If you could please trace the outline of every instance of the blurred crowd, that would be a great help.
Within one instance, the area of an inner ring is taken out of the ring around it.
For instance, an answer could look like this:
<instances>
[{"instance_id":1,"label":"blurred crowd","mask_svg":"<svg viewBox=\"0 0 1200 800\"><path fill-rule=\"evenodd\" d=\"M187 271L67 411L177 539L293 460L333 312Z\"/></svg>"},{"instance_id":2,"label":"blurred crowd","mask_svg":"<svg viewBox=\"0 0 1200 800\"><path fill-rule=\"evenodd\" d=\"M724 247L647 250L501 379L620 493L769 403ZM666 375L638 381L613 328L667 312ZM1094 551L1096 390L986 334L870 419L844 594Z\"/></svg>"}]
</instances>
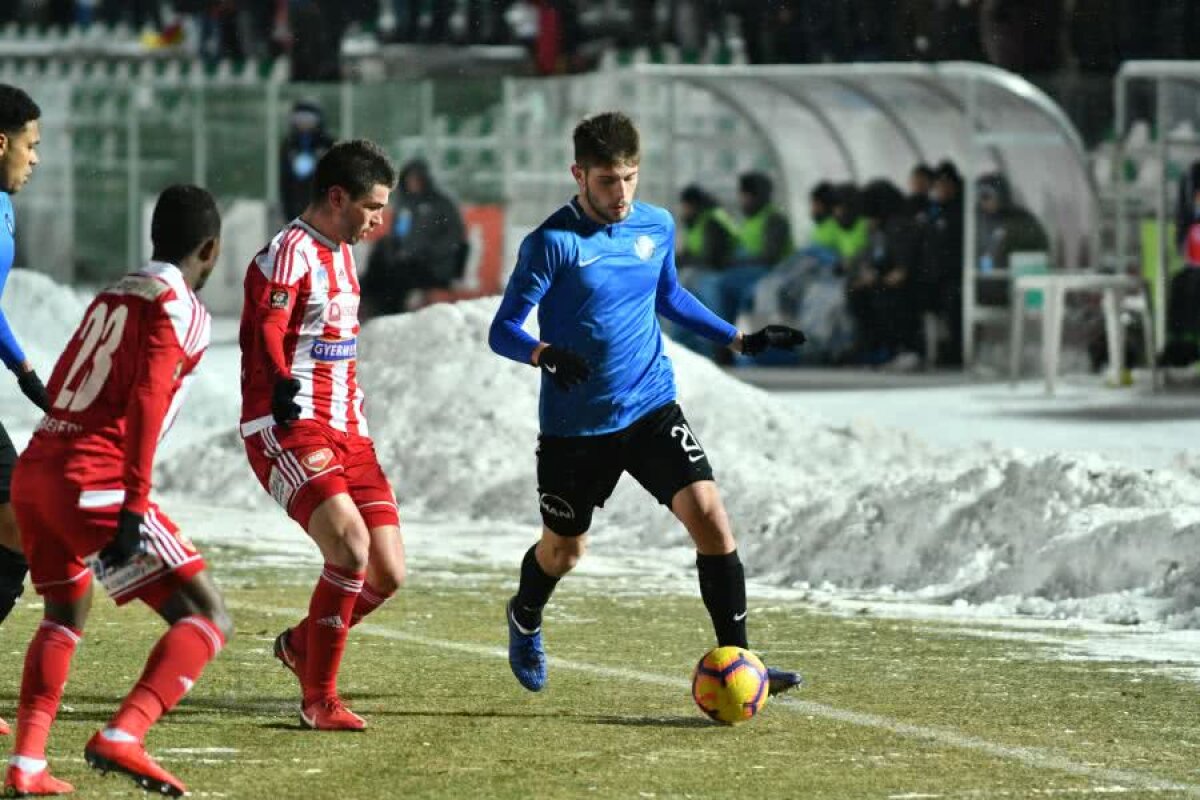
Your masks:
<instances>
[{"instance_id":1,"label":"blurred crowd","mask_svg":"<svg viewBox=\"0 0 1200 800\"><path fill-rule=\"evenodd\" d=\"M837 0L419 0L4 0L0 5L0 24L11 22L60 27L100 22L165 32L168 42L181 19L189 20L201 47L230 58L283 53L293 47L336 48L347 31L356 29L394 43L527 44L539 72L549 73L588 68L591 62L584 52L597 43L624 46L676 44L687 59L698 57L711 42L740 41L749 63L793 63L962 59L988 62L1025 74L1043 74L1070 67L1086 72L1112 72L1122 60L1137 58L1200 58L1200 4L1192 0Z\"/></svg>"},{"instance_id":2,"label":"blurred crowd","mask_svg":"<svg viewBox=\"0 0 1200 800\"><path fill-rule=\"evenodd\" d=\"M788 215L773 200L773 183L767 175L753 172L739 176L737 217L724 209L712 193L697 185L687 186L680 195L678 257L682 281L703 301L727 319L752 325L767 320L798 325L810 337L804 358L820 363L880 366L897 370L961 364L964 239L963 179L955 165L947 160L933 167L919 163L911 171L906 191L882 178L863 185L818 183L808 197L812 229L806 241L794 241ZM1006 305L1013 253L1035 253L1044 259L1050 244L1044 226L1018 201L1004 176L992 173L977 180L977 270L980 303ZM683 344L719 359L728 355L681 331L671 331Z\"/></svg>"}]
</instances>

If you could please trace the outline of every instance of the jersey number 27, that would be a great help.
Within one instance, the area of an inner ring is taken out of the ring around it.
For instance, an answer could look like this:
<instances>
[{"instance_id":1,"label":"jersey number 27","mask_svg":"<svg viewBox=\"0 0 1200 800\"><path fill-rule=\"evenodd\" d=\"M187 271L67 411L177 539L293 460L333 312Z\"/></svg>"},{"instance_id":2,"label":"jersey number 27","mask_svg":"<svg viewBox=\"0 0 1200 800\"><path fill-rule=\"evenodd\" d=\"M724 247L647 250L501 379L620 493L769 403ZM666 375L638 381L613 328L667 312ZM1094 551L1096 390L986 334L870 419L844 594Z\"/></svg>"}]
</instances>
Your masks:
<instances>
[{"instance_id":1,"label":"jersey number 27","mask_svg":"<svg viewBox=\"0 0 1200 800\"><path fill-rule=\"evenodd\" d=\"M113 354L121 340L128 313L127 306L118 305L110 312L105 304L97 304L85 321L82 334L83 340L78 353L53 404L54 408L75 411L86 409L100 393L111 371Z\"/></svg>"}]
</instances>

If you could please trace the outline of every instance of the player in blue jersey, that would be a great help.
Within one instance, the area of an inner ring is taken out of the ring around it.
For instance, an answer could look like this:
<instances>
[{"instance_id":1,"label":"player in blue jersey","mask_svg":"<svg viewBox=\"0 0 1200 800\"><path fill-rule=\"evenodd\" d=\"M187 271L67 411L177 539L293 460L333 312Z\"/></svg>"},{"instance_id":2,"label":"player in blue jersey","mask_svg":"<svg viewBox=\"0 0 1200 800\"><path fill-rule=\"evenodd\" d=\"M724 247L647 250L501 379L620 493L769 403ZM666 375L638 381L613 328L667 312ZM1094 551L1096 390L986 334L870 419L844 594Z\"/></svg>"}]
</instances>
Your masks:
<instances>
[{"instance_id":1,"label":"player in blue jersey","mask_svg":"<svg viewBox=\"0 0 1200 800\"><path fill-rule=\"evenodd\" d=\"M664 350L658 315L737 352L755 356L769 347L794 348L805 341L802 332L776 324L746 336L707 309L678 284L674 254L675 222L667 210L634 200L640 160L639 133L630 119L622 113L602 113L582 121L574 131L576 196L522 241L517 264L490 330L489 343L498 354L542 369L537 475L543 530L541 539L524 556L518 592L508 603L509 661L522 686L536 692L546 685L546 662L541 631L542 612L558 582L581 558L594 508L602 506L626 471L684 524L696 546L700 588L720 645L747 648L745 573L707 455L676 402L673 370ZM770 668L770 691L777 694L800 684L797 674ZM541 342L521 330L533 306L537 305Z\"/></svg>"},{"instance_id":2,"label":"player in blue jersey","mask_svg":"<svg viewBox=\"0 0 1200 800\"><path fill-rule=\"evenodd\" d=\"M39 121L41 114L39 107L22 89L0 83L0 295L7 280L14 258L15 217L10 197L26 184L38 162L37 149L40 139ZM10 481L17 454L8 434L0 424L0 623L8 616L22 592L27 566L23 556L15 517L10 504ZM25 356L4 314L0 310L0 359L15 375L22 393L45 412L51 409L45 387ZM8 726L0 719L0 733L8 733Z\"/></svg>"}]
</instances>

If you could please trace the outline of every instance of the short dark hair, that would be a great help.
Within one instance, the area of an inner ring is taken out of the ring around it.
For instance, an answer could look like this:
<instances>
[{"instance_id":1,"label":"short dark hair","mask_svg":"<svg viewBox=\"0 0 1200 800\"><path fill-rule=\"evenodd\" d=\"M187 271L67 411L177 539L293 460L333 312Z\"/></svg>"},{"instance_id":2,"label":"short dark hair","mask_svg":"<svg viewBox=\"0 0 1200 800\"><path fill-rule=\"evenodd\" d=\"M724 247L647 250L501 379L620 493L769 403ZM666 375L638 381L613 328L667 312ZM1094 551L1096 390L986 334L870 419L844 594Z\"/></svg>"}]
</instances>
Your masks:
<instances>
[{"instance_id":1,"label":"short dark hair","mask_svg":"<svg viewBox=\"0 0 1200 800\"><path fill-rule=\"evenodd\" d=\"M213 196L207 190L194 185L176 184L164 189L158 197L152 216L151 233L154 260L177 264L194 251L206 241L220 236L221 221L220 214Z\"/></svg>"},{"instance_id":2,"label":"short dark hair","mask_svg":"<svg viewBox=\"0 0 1200 800\"><path fill-rule=\"evenodd\" d=\"M31 97L23 90L17 87L6 84L0 84L0 133L13 134L19 131L28 123L41 117L41 109Z\"/></svg>"},{"instance_id":3,"label":"short dark hair","mask_svg":"<svg viewBox=\"0 0 1200 800\"><path fill-rule=\"evenodd\" d=\"M928 180L932 181L934 178L934 169L927 164L922 162L917 164L912 167L910 174L914 175L918 175Z\"/></svg>"},{"instance_id":4,"label":"short dark hair","mask_svg":"<svg viewBox=\"0 0 1200 800\"><path fill-rule=\"evenodd\" d=\"M373 142L365 139L356 139L337 143L323 155L317 165L314 180L312 201L323 202L330 190L336 186L344 188L355 201L369 193L375 185L384 185L390 189L395 186L397 178L395 167L381 148Z\"/></svg>"},{"instance_id":5,"label":"short dark hair","mask_svg":"<svg viewBox=\"0 0 1200 800\"><path fill-rule=\"evenodd\" d=\"M640 161L640 135L632 120L623 112L613 111L600 113L584 119L574 129L573 135L575 163L583 168L606 167L622 164L637 165Z\"/></svg>"},{"instance_id":6,"label":"short dark hair","mask_svg":"<svg viewBox=\"0 0 1200 800\"><path fill-rule=\"evenodd\" d=\"M753 171L740 175L738 181L739 191L749 195L763 202L769 202L773 193L773 181L765 173Z\"/></svg>"}]
</instances>

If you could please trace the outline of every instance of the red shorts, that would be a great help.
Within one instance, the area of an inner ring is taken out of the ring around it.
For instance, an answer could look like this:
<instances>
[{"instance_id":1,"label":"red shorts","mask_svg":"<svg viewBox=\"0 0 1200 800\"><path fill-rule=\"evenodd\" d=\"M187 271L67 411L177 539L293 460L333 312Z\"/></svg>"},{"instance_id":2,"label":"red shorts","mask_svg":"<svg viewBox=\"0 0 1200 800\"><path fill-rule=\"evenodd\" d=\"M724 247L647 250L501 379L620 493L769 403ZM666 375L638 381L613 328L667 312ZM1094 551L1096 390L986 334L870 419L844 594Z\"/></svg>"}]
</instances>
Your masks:
<instances>
[{"instance_id":1,"label":"red shorts","mask_svg":"<svg viewBox=\"0 0 1200 800\"><path fill-rule=\"evenodd\" d=\"M122 567L107 572L94 555L114 538L125 492L118 482L109 482L107 486L82 487L64 477L62 463L57 459L39 460L19 459L13 473L11 502L21 533L21 541L36 592L55 603L71 603L85 595L94 574L119 606L137 598L156 608L188 580L206 568L198 550L153 501L144 518L145 549Z\"/></svg>"},{"instance_id":2,"label":"red shorts","mask_svg":"<svg viewBox=\"0 0 1200 800\"><path fill-rule=\"evenodd\" d=\"M390 484L378 462L373 443L368 437L345 433L311 420L301 420L284 427L272 426L247 436L244 442L251 467L263 486L289 515L307 530L311 515L322 502L339 494L348 494L357 507L368 529L399 525L398 505Z\"/></svg>"}]
</instances>

